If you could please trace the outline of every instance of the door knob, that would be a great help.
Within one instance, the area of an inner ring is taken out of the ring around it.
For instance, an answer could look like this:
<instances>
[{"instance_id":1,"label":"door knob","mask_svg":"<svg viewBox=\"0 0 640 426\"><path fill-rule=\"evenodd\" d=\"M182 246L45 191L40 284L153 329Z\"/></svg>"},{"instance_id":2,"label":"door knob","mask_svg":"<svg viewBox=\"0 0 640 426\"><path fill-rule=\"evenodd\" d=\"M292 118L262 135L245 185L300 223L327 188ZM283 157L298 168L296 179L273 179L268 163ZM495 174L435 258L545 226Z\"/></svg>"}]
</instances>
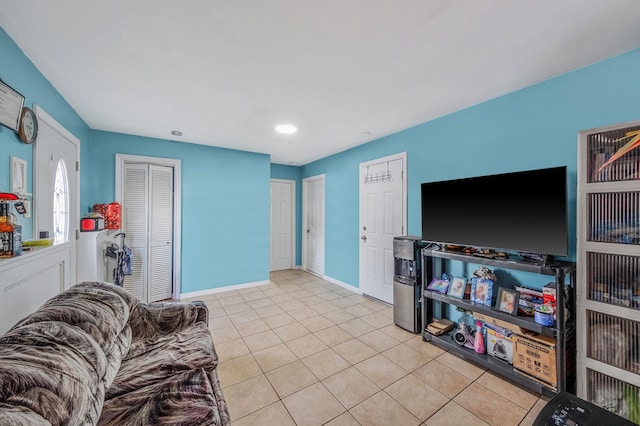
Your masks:
<instances>
[{"instance_id":1,"label":"door knob","mask_svg":"<svg viewBox=\"0 0 640 426\"><path fill-rule=\"evenodd\" d=\"M361 238L362 240L366 242L367 237L365 236L367 235L363 235Z\"/></svg>"}]
</instances>

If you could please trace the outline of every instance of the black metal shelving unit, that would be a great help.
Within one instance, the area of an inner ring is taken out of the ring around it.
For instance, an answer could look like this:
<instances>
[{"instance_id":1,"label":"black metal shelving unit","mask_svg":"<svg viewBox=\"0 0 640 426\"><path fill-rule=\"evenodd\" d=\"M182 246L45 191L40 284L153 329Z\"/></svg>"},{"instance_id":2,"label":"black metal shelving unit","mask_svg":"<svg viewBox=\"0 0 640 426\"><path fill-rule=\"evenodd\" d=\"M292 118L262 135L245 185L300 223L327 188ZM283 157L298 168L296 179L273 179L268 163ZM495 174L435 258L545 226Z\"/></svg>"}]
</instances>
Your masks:
<instances>
[{"instance_id":1,"label":"black metal shelving unit","mask_svg":"<svg viewBox=\"0 0 640 426\"><path fill-rule=\"evenodd\" d=\"M424 341L429 341L437 346L500 375L533 391L549 395L566 391L573 392L575 387L575 262L557 262L545 265L506 259L479 257L462 253L424 248L422 252L423 270L422 295L422 335ZM555 327L546 327L536 323L532 317L513 316L484 305L477 304L466 299L459 299L425 289L431 279L440 276L445 270L447 260L452 260L490 266L500 269L520 270L554 277L556 284L556 318L565 318L565 303L569 310L568 322L557 320ZM452 305L471 311L481 313L512 324L517 327L557 339L556 340L556 386L549 386L518 372L511 364L485 354L480 354L459 345L453 340L450 333L439 336L435 336L425 331L426 324L433 319L437 304L442 317L448 316L444 305ZM564 284L568 275L570 283Z\"/></svg>"}]
</instances>

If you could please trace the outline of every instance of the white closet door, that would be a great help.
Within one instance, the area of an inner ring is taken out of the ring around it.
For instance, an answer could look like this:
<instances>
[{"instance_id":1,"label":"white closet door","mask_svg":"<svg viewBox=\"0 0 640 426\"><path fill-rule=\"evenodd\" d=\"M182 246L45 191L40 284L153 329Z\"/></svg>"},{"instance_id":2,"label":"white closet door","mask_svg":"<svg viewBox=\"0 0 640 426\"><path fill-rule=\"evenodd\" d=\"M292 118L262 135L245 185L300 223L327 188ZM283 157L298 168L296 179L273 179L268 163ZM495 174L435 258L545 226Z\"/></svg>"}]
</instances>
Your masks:
<instances>
[{"instance_id":1,"label":"white closet door","mask_svg":"<svg viewBox=\"0 0 640 426\"><path fill-rule=\"evenodd\" d=\"M150 181L149 190L150 199L149 244L149 284L148 301L156 301L172 297L172 279L173 271L172 264L173 228L173 167L150 165L149 170Z\"/></svg>"},{"instance_id":2,"label":"white closet door","mask_svg":"<svg viewBox=\"0 0 640 426\"><path fill-rule=\"evenodd\" d=\"M124 174L123 230L126 234L126 242L132 251L133 263L133 274L125 277L124 288L130 292L141 301L147 301L147 240L149 195L148 190L148 166L144 164L126 163Z\"/></svg>"}]
</instances>

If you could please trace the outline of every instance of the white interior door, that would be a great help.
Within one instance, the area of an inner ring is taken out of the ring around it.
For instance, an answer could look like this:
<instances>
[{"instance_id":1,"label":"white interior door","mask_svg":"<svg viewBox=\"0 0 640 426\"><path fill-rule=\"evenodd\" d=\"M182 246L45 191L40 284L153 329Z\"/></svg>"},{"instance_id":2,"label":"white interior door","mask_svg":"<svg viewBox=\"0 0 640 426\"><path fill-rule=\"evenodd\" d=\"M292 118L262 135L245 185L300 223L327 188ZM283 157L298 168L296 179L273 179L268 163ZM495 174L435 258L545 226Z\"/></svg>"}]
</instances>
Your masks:
<instances>
[{"instance_id":1,"label":"white interior door","mask_svg":"<svg viewBox=\"0 0 640 426\"><path fill-rule=\"evenodd\" d=\"M37 141L34 147L34 215L33 238L39 238L41 232L47 232L56 244L70 242L69 247L70 264L69 273L69 283L76 284L76 243L79 219L79 157L80 141L37 105L34 109L37 116L39 125Z\"/></svg>"},{"instance_id":2,"label":"white interior door","mask_svg":"<svg viewBox=\"0 0 640 426\"><path fill-rule=\"evenodd\" d=\"M406 153L383 158L360 164L360 288L363 293L389 303L393 303L393 236L403 235L406 228L406 192L405 175Z\"/></svg>"},{"instance_id":3,"label":"white interior door","mask_svg":"<svg viewBox=\"0 0 640 426\"><path fill-rule=\"evenodd\" d=\"M320 275L324 275L324 250L325 228L325 184L324 175L303 179L303 184L305 239L305 268L310 272Z\"/></svg>"},{"instance_id":4,"label":"white interior door","mask_svg":"<svg viewBox=\"0 0 640 426\"><path fill-rule=\"evenodd\" d=\"M270 270L274 271L287 269L291 269L294 265L293 256L295 252L294 238L295 220L295 181L271 179L270 216Z\"/></svg>"},{"instance_id":5,"label":"white interior door","mask_svg":"<svg viewBox=\"0 0 640 426\"><path fill-rule=\"evenodd\" d=\"M123 212L123 231L126 235L126 243L132 251L133 261L133 275L125 277L124 287L142 301L149 302L172 298L174 273L173 275L174 171L172 167L141 163L124 163Z\"/></svg>"}]
</instances>

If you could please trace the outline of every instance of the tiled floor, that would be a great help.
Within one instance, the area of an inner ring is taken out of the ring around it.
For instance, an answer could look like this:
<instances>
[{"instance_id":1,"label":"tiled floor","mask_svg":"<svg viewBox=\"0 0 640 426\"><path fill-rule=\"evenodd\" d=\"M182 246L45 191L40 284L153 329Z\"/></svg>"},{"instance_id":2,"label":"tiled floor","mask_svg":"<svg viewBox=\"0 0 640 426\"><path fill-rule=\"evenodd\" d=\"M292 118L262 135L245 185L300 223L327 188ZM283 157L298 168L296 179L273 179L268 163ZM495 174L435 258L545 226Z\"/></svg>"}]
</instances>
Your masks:
<instances>
[{"instance_id":1,"label":"tiled floor","mask_svg":"<svg viewBox=\"0 0 640 426\"><path fill-rule=\"evenodd\" d=\"M393 324L392 308L301 271L290 270L273 273L268 285L226 292L201 298L210 308L210 327L220 360L218 371L234 426L252 425L448 425L530 425L547 401L424 341L421 337L407 332Z\"/></svg>"}]
</instances>

